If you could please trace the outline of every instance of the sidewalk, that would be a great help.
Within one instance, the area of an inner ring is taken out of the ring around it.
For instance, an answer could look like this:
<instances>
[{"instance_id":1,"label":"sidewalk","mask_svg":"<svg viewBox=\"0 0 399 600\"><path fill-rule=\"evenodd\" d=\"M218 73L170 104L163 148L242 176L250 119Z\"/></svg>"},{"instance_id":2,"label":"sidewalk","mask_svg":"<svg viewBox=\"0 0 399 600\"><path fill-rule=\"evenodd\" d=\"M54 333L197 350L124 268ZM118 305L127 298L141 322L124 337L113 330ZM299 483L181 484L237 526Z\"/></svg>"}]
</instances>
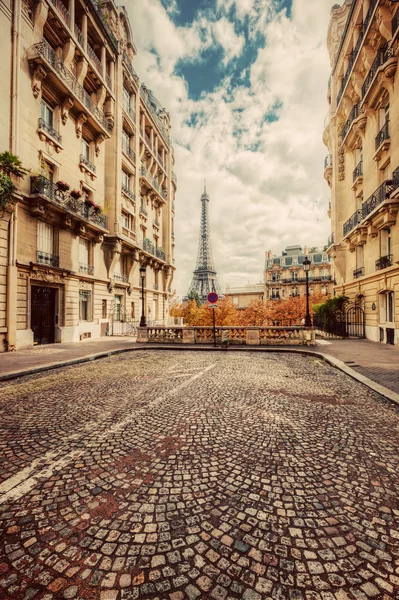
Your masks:
<instances>
[{"instance_id":1,"label":"sidewalk","mask_svg":"<svg viewBox=\"0 0 399 600\"><path fill-rule=\"evenodd\" d=\"M160 349L189 350L214 349L208 346L170 345L136 344L133 338L126 337L111 337L93 341L83 341L79 343L68 343L39 346L32 349L0 354L0 381L19 375L23 375L42 370L95 359L112 354L132 349L148 350L156 348ZM377 384L399 394L399 347L386 345L364 340L349 339L345 340L318 340L317 346L310 348L302 346L294 347L238 347L230 346L228 351L289 351L293 350L320 353L337 359L356 372L370 379Z\"/></svg>"}]
</instances>

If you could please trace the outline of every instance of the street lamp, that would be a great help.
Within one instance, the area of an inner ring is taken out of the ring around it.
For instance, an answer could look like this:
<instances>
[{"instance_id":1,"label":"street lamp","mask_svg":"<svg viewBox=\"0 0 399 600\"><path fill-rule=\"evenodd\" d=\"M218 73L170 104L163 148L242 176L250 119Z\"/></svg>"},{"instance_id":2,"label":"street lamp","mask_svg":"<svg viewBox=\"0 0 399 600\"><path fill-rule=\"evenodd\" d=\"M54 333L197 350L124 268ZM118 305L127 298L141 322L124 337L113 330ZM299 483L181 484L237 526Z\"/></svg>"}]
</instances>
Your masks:
<instances>
[{"instance_id":1,"label":"street lamp","mask_svg":"<svg viewBox=\"0 0 399 600\"><path fill-rule=\"evenodd\" d=\"M143 263L139 269L141 278L142 294L142 313L140 323L140 327L145 327L147 326L145 313L144 292L144 287L146 271L146 267Z\"/></svg>"},{"instance_id":2,"label":"street lamp","mask_svg":"<svg viewBox=\"0 0 399 600\"><path fill-rule=\"evenodd\" d=\"M309 270L311 263L311 261L306 257L303 262L303 267L305 271L306 279L306 308L305 323L305 327L311 327L312 325L309 310L309 282L308 278Z\"/></svg>"}]
</instances>

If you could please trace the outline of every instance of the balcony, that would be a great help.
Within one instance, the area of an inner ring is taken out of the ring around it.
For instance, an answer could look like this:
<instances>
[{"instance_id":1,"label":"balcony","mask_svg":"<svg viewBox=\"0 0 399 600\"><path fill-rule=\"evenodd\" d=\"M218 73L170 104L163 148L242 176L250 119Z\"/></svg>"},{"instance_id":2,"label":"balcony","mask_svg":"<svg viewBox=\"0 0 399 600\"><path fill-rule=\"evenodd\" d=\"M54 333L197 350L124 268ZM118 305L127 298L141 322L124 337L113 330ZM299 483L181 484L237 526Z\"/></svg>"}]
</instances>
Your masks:
<instances>
[{"instance_id":1,"label":"balcony","mask_svg":"<svg viewBox=\"0 0 399 600\"><path fill-rule=\"evenodd\" d=\"M65 22L65 23L69 28L71 22L70 15L67 9L61 0L50 0L50 3L53 5L61 19Z\"/></svg>"},{"instance_id":2,"label":"balcony","mask_svg":"<svg viewBox=\"0 0 399 600\"><path fill-rule=\"evenodd\" d=\"M140 212L143 216L147 217L148 215L147 209L145 208L143 204L141 204L140 208Z\"/></svg>"},{"instance_id":3,"label":"balcony","mask_svg":"<svg viewBox=\"0 0 399 600\"><path fill-rule=\"evenodd\" d=\"M101 9L101 0L90 0L90 4L91 3L102 26L109 38L112 44L116 51L118 51L119 45L118 41L115 36L107 22L106 17Z\"/></svg>"},{"instance_id":4,"label":"balcony","mask_svg":"<svg viewBox=\"0 0 399 600\"><path fill-rule=\"evenodd\" d=\"M73 95L75 102L75 108L79 111L87 114L89 123L98 131L109 136L109 132L110 128L102 110L97 106L88 93L78 82L76 78L66 67L62 60L57 57L55 52L48 43L44 39L43 41L30 47L28 51L28 57L29 63L33 71L33 81L32 86L35 95L41 91L36 87L40 84L35 81L35 67L40 64L44 66L49 82L53 83L61 94Z\"/></svg>"},{"instance_id":5,"label":"balcony","mask_svg":"<svg viewBox=\"0 0 399 600\"><path fill-rule=\"evenodd\" d=\"M143 241L143 250L154 255L155 255L155 248L154 244L150 239L146 238Z\"/></svg>"},{"instance_id":6,"label":"balcony","mask_svg":"<svg viewBox=\"0 0 399 600\"><path fill-rule=\"evenodd\" d=\"M378 51L373 63L366 77L362 87L362 101L363 103L367 102L372 108L378 98L381 87L377 74L381 69L388 79L392 79L396 71L397 63L397 59L394 54L392 49L386 44Z\"/></svg>"},{"instance_id":7,"label":"balcony","mask_svg":"<svg viewBox=\"0 0 399 600\"><path fill-rule=\"evenodd\" d=\"M353 271L353 278L355 279L360 277L364 275L365 271L364 266Z\"/></svg>"},{"instance_id":8,"label":"balcony","mask_svg":"<svg viewBox=\"0 0 399 600\"><path fill-rule=\"evenodd\" d=\"M172 181L175 183L177 183L177 177L174 171L172 173Z\"/></svg>"},{"instance_id":9,"label":"balcony","mask_svg":"<svg viewBox=\"0 0 399 600\"><path fill-rule=\"evenodd\" d=\"M159 286L158 283L153 283L153 288L156 292L157 291L159 290Z\"/></svg>"},{"instance_id":10,"label":"balcony","mask_svg":"<svg viewBox=\"0 0 399 600\"><path fill-rule=\"evenodd\" d=\"M341 100L353 68L359 55L362 44L367 35L369 26L379 0L370 0L369 8L366 16L360 28L359 37L351 55L350 55L348 64L341 86L340 90L337 96L337 108ZM354 6L352 3L352 7L349 13L347 22L342 36L341 37L341 44L336 56L334 68L335 70L340 54L340 52L343 46Z\"/></svg>"},{"instance_id":11,"label":"balcony","mask_svg":"<svg viewBox=\"0 0 399 600\"><path fill-rule=\"evenodd\" d=\"M103 67L100 60L93 49L88 43L87 46L87 53L91 62L93 63L98 73L102 78L104 74Z\"/></svg>"},{"instance_id":12,"label":"balcony","mask_svg":"<svg viewBox=\"0 0 399 600\"><path fill-rule=\"evenodd\" d=\"M107 217L93 207L87 206L84 201L73 197L69 191L61 191L53 182L42 176L31 177L31 199L43 199L62 212L66 214L63 226L65 228L72 227L72 217L79 223L85 223L94 229L100 229L101 233L108 228ZM31 205L31 211L37 215L45 212L41 204L32 202Z\"/></svg>"},{"instance_id":13,"label":"balcony","mask_svg":"<svg viewBox=\"0 0 399 600\"><path fill-rule=\"evenodd\" d=\"M363 176L363 165L362 161L360 161L355 168L353 172L353 182L356 182L357 179Z\"/></svg>"},{"instance_id":14,"label":"balcony","mask_svg":"<svg viewBox=\"0 0 399 600\"><path fill-rule=\"evenodd\" d=\"M355 211L355 212L344 224L343 229L343 233L344 237L354 229L360 224L363 218L362 215L362 209L359 209Z\"/></svg>"},{"instance_id":15,"label":"balcony","mask_svg":"<svg viewBox=\"0 0 399 600\"><path fill-rule=\"evenodd\" d=\"M394 255L390 254L389 255L383 256L376 260L375 266L376 270L380 270L392 266L393 260L393 256Z\"/></svg>"},{"instance_id":16,"label":"balcony","mask_svg":"<svg viewBox=\"0 0 399 600\"><path fill-rule=\"evenodd\" d=\"M80 156L79 165L81 168L81 170L89 171L89 173L94 174L96 173L96 167L88 158L81 154Z\"/></svg>"},{"instance_id":17,"label":"balcony","mask_svg":"<svg viewBox=\"0 0 399 600\"><path fill-rule=\"evenodd\" d=\"M331 186L332 178L332 163L333 165L332 159L332 155L330 154L325 157L324 166L324 177L330 186Z\"/></svg>"},{"instance_id":18,"label":"balcony","mask_svg":"<svg viewBox=\"0 0 399 600\"><path fill-rule=\"evenodd\" d=\"M374 160L379 160L383 152L389 148L390 144L390 140L389 121L386 121L377 135L375 139L375 148L376 152L374 156Z\"/></svg>"},{"instance_id":19,"label":"balcony","mask_svg":"<svg viewBox=\"0 0 399 600\"><path fill-rule=\"evenodd\" d=\"M133 202L135 202L136 198L135 194L129 189L126 185L122 184L121 189L122 189L122 193L126 196Z\"/></svg>"},{"instance_id":20,"label":"balcony","mask_svg":"<svg viewBox=\"0 0 399 600\"><path fill-rule=\"evenodd\" d=\"M128 156L131 161L135 164L136 164L136 154L134 150L130 147L130 144L127 144L123 139L122 141L122 150L124 153L124 154Z\"/></svg>"},{"instance_id":21,"label":"balcony","mask_svg":"<svg viewBox=\"0 0 399 600\"><path fill-rule=\"evenodd\" d=\"M163 201L166 201L167 197L166 191L162 189L159 183L156 178L151 175L146 166L142 164L141 166L140 175L147 183L147 188L153 190L157 193L159 198ZM150 186L149 188L148 183Z\"/></svg>"},{"instance_id":22,"label":"balcony","mask_svg":"<svg viewBox=\"0 0 399 600\"><path fill-rule=\"evenodd\" d=\"M157 247L156 250L156 254L157 258L159 258L164 261L166 261L166 254L162 247Z\"/></svg>"},{"instance_id":23,"label":"balcony","mask_svg":"<svg viewBox=\"0 0 399 600\"><path fill-rule=\"evenodd\" d=\"M154 219L153 222L153 227L159 230L160 226L160 224L158 220Z\"/></svg>"},{"instance_id":24,"label":"balcony","mask_svg":"<svg viewBox=\"0 0 399 600\"><path fill-rule=\"evenodd\" d=\"M45 138L49 138L51 142L53 142L56 146L56 150L60 151L62 148L62 136L58 132L58 131L51 126L43 119L39 118L38 123L38 128L39 134L43 142L42 135Z\"/></svg>"},{"instance_id":25,"label":"balcony","mask_svg":"<svg viewBox=\"0 0 399 600\"><path fill-rule=\"evenodd\" d=\"M386 180L362 205L362 218L365 219L379 206L386 200L390 197L391 193L395 190L395 185L394 180Z\"/></svg>"},{"instance_id":26,"label":"balcony","mask_svg":"<svg viewBox=\"0 0 399 600\"><path fill-rule=\"evenodd\" d=\"M123 283L128 283L129 281L128 277L125 275L117 273L114 273L113 276L114 281L120 282Z\"/></svg>"},{"instance_id":27,"label":"balcony","mask_svg":"<svg viewBox=\"0 0 399 600\"><path fill-rule=\"evenodd\" d=\"M327 244L327 249L335 243L335 232L332 232L328 239Z\"/></svg>"},{"instance_id":28,"label":"balcony","mask_svg":"<svg viewBox=\"0 0 399 600\"><path fill-rule=\"evenodd\" d=\"M75 37L82 48L84 49L84 36L82 32L76 23L75 22L74 29Z\"/></svg>"},{"instance_id":29,"label":"balcony","mask_svg":"<svg viewBox=\"0 0 399 600\"><path fill-rule=\"evenodd\" d=\"M149 97L147 89L143 89L143 85L140 89L140 94L141 98L149 112L154 121L156 125L157 130L160 132L166 143L168 146L170 143L170 136L165 127L161 119L157 113L157 109L155 105L151 101Z\"/></svg>"},{"instance_id":30,"label":"balcony","mask_svg":"<svg viewBox=\"0 0 399 600\"><path fill-rule=\"evenodd\" d=\"M123 109L125 112L130 118L133 124L136 125L136 114L134 110L131 105L126 102L124 102L123 105Z\"/></svg>"},{"instance_id":31,"label":"balcony","mask_svg":"<svg viewBox=\"0 0 399 600\"><path fill-rule=\"evenodd\" d=\"M93 275L94 273L94 267L84 263L79 263L79 273L85 274L88 275Z\"/></svg>"},{"instance_id":32,"label":"balcony","mask_svg":"<svg viewBox=\"0 0 399 600\"><path fill-rule=\"evenodd\" d=\"M59 257L55 255L51 254L38 250L37 249L36 258L37 263L42 264L49 266L58 268L59 266Z\"/></svg>"},{"instance_id":33,"label":"balcony","mask_svg":"<svg viewBox=\"0 0 399 600\"><path fill-rule=\"evenodd\" d=\"M124 64L127 68L132 78L137 86L139 86L139 78L126 52L123 52L123 62Z\"/></svg>"}]
</instances>

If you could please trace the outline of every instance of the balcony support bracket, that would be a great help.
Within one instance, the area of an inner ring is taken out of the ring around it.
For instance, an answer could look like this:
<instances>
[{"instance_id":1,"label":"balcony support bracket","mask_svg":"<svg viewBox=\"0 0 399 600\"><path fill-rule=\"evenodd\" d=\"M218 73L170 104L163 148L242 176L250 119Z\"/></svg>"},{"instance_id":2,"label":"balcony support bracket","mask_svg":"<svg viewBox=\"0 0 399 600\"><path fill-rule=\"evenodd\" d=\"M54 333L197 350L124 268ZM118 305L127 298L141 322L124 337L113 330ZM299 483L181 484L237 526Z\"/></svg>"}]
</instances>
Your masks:
<instances>
[{"instance_id":1,"label":"balcony support bracket","mask_svg":"<svg viewBox=\"0 0 399 600\"><path fill-rule=\"evenodd\" d=\"M68 96L64 99L64 100L61 107L61 120L63 125L66 125L70 111L73 106L73 101L72 97Z\"/></svg>"}]
</instances>

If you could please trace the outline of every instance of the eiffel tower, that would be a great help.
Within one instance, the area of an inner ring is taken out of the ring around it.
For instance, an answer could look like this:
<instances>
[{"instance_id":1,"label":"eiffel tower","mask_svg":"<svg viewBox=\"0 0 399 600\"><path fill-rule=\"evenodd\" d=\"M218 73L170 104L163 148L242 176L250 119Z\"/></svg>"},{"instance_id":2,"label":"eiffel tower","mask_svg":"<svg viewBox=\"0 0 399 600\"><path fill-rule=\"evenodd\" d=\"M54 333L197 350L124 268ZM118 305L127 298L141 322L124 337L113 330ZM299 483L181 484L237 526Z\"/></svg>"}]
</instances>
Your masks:
<instances>
[{"instance_id":1,"label":"eiffel tower","mask_svg":"<svg viewBox=\"0 0 399 600\"><path fill-rule=\"evenodd\" d=\"M206 191L206 183L201 198L202 207L201 210L201 219L198 254L196 266L191 284L189 289L188 296L193 293L197 293L201 302L204 303L207 299L207 295L211 292L216 292L219 296L223 296L218 282L213 264L210 233L209 212L209 196Z\"/></svg>"}]
</instances>

